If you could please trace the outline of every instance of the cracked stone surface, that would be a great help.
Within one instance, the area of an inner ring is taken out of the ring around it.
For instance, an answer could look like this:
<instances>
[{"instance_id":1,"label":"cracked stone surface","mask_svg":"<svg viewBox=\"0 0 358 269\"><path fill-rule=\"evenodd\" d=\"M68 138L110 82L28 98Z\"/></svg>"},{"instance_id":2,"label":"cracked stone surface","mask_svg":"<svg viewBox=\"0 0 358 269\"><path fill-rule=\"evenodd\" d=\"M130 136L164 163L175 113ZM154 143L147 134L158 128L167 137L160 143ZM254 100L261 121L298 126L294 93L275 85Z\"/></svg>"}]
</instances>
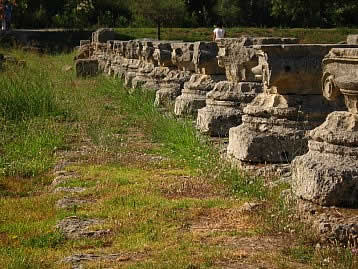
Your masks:
<instances>
[{"instance_id":1,"label":"cracked stone surface","mask_svg":"<svg viewBox=\"0 0 358 269\"><path fill-rule=\"evenodd\" d=\"M60 230L66 237L71 239L84 238L96 238L104 236L110 233L110 230L107 229L91 230L91 226L100 225L104 224L105 220L95 219L82 219L76 216L66 217L63 221L62 219L56 226L56 229Z\"/></svg>"},{"instance_id":2,"label":"cracked stone surface","mask_svg":"<svg viewBox=\"0 0 358 269\"><path fill-rule=\"evenodd\" d=\"M56 208L61 209L72 209L76 207L80 207L82 205L87 204L95 202L94 201L82 199L77 198L73 197L64 197L56 202Z\"/></svg>"},{"instance_id":3,"label":"cracked stone surface","mask_svg":"<svg viewBox=\"0 0 358 269\"><path fill-rule=\"evenodd\" d=\"M59 192L68 193L81 193L87 190L87 188L77 187L59 187L55 189L54 188L54 193L61 193Z\"/></svg>"}]
</instances>

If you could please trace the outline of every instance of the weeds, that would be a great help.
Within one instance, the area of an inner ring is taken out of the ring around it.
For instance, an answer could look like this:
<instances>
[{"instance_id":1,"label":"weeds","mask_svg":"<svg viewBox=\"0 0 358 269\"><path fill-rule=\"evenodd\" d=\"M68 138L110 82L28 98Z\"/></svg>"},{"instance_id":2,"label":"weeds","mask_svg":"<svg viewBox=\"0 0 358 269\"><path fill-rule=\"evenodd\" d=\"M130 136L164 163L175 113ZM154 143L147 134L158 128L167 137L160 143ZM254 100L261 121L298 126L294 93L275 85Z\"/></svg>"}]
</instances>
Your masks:
<instances>
[{"instance_id":1,"label":"weeds","mask_svg":"<svg viewBox=\"0 0 358 269\"><path fill-rule=\"evenodd\" d=\"M2 90L0 93L0 116L7 120L22 120L33 117L54 115L61 112L56 102L54 93L54 89L48 77L47 73L42 70L26 70L28 69L18 70L11 68L11 70L2 75L0 82L0 86Z\"/></svg>"}]
</instances>

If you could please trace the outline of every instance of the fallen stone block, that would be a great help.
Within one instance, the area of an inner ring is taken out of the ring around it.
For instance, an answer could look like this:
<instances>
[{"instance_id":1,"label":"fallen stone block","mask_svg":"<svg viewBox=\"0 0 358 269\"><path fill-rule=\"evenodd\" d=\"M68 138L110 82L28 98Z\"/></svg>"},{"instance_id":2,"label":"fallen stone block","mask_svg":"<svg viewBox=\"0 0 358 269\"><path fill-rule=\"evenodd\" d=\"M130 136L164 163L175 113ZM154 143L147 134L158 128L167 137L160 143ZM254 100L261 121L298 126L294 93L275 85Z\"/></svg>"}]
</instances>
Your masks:
<instances>
[{"instance_id":1,"label":"fallen stone block","mask_svg":"<svg viewBox=\"0 0 358 269\"><path fill-rule=\"evenodd\" d=\"M323 206L335 206L358 207L358 85L358 48L353 49L334 49L327 55L323 61L323 88L324 96L329 100L333 101L343 95L348 111L337 111L329 114L324 123L310 132L309 151L307 154L298 157L292 162L293 172L293 190L296 196L301 198Z\"/></svg>"},{"instance_id":2,"label":"fallen stone block","mask_svg":"<svg viewBox=\"0 0 358 269\"><path fill-rule=\"evenodd\" d=\"M155 106L163 107L164 106L168 106L174 104L176 98L181 95L183 87L185 82L189 81L192 72L184 71L173 70L168 73L164 79L159 81L159 89L156 93Z\"/></svg>"},{"instance_id":3,"label":"fallen stone block","mask_svg":"<svg viewBox=\"0 0 358 269\"><path fill-rule=\"evenodd\" d=\"M203 42L199 41L194 43L194 47L193 62L195 66L195 72L199 74L208 75L220 75L225 74L224 68L220 67L218 64L217 58L219 49L217 43L213 42Z\"/></svg>"}]
</instances>

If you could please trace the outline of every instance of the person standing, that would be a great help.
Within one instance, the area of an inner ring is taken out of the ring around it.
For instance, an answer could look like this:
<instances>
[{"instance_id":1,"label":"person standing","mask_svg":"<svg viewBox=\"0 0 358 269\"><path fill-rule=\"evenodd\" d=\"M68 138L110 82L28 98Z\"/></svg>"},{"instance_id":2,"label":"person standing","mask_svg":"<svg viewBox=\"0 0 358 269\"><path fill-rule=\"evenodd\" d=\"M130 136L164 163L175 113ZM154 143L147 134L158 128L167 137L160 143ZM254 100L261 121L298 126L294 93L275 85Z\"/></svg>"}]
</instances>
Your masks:
<instances>
[{"instance_id":1,"label":"person standing","mask_svg":"<svg viewBox=\"0 0 358 269\"><path fill-rule=\"evenodd\" d=\"M10 1L6 0L5 0L4 5L4 17L5 27L2 29L6 31L10 29L11 23L12 13L13 9L13 5L16 5L16 2L12 3Z\"/></svg>"},{"instance_id":2,"label":"person standing","mask_svg":"<svg viewBox=\"0 0 358 269\"><path fill-rule=\"evenodd\" d=\"M4 4L3 0L0 0L0 16L2 27L3 32L6 28L6 24L4 10Z\"/></svg>"},{"instance_id":3,"label":"person standing","mask_svg":"<svg viewBox=\"0 0 358 269\"><path fill-rule=\"evenodd\" d=\"M225 34L225 30L224 30L222 25L220 22L217 27L213 30L213 41L214 41L220 38L224 38Z\"/></svg>"}]
</instances>

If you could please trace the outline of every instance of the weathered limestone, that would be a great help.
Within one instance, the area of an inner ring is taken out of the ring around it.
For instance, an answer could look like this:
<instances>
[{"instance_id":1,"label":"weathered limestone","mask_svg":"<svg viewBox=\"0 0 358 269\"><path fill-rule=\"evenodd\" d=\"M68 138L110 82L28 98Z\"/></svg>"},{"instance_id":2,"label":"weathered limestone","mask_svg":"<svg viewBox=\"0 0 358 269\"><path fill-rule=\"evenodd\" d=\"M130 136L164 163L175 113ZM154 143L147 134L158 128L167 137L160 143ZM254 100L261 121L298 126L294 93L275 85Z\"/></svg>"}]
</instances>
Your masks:
<instances>
[{"instance_id":1,"label":"weathered limestone","mask_svg":"<svg viewBox=\"0 0 358 269\"><path fill-rule=\"evenodd\" d=\"M127 71L124 74L125 77L124 84L127 87L132 87L132 82L133 80L136 76L139 68L141 67L142 63L139 59L132 59L124 58L122 64L123 68Z\"/></svg>"},{"instance_id":2,"label":"weathered limestone","mask_svg":"<svg viewBox=\"0 0 358 269\"><path fill-rule=\"evenodd\" d=\"M143 64L143 62L139 59L141 54L142 46L141 42L138 40L131 40L126 43L124 54L124 58L122 60L122 68L125 70L124 75L125 79L124 81L124 85L128 87L132 87L132 83L133 79L137 76L138 70Z\"/></svg>"},{"instance_id":3,"label":"weathered limestone","mask_svg":"<svg viewBox=\"0 0 358 269\"><path fill-rule=\"evenodd\" d=\"M79 77L83 77L94 76L98 74L99 68L98 60L92 59L78 59L75 64L76 68L76 75Z\"/></svg>"},{"instance_id":4,"label":"weathered limestone","mask_svg":"<svg viewBox=\"0 0 358 269\"><path fill-rule=\"evenodd\" d=\"M153 83L153 79L150 75L153 71L155 67L154 66L152 63L142 62L139 67L133 79L131 84L132 88L137 88L145 86L146 84ZM154 84L156 84L155 81Z\"/></svg>"},{"instance_id":5,"label":"weathered limestone","mask_svg":"<svg viewBox=\"0 0 358 269\"><path fill-rule=\"evenodd\" d=\"M205 106L206 94L214 88L216 83L226 79L224 69L218 65L217 59L218 47L215 42L195 42L194 45L193 62L195 69L195 73L189 81L184 84L184 88L181 95L176 98L174 111L176 115L197 115L197 110Z\"/></svg>"},{"instance_id":6,"label":"weathered limestone","mask_svg":"<svg viewBox=\"0 0 358 269\"><path fill-rule=\"evenodd\" d=\"M259 57L259 65L253 69L258 78L262 78L264 85L264 92L260 94L244 109L243 124L238 127L230 129L229 139L228 154L237 159L243 161L263 163L276 163L289 162L296 156L306 153L308 141L307 132L320 125L330 112L344 109L341 100L329 103L321 95L322 60L331 48L341 45L256 45L255 48Z\"/></svg>"},{"instance_id":7,"label":"weathered limestone","mask_svg":"<svg viewBox=\"0 0 358 269\"><path fill-rule=\"evenodd\" d=\"M206 98L206 107L199 109L196 126L203 133L213 136L223 137L228 136L230 128L237 126L241 124L242 112L243 108L251 101L262 91L262 84L253 82L242 82L238 83L227 81L221 81L216 84L213 90L207 93Z\"/></svg>"},{"instance_id":8,"label":"weathered limestone","mask_svg":"<svg viewBox=\"0 0 358 269\"><path fill-rule=\"evenodd\" d=\"M186 71L194 72L195 70L195 65L193 61L194 51L194 43L190 42L175 42L177 43L172 43L172 62L176 65L179 70Z\"/></svg>"},{"instance_id":9,"label":"weathered limestone","mask_svg":"<svg viewBox=\"0 0 358 269\"><path fill-rule=\"evenodd\" d=\"M193 61L195 68L195 72L199 74L208 75L221 75L225 73L225 69L218 65L217 57L219 49L217 43L213 42L200 42L194 42L194 48Z\"/></svg>"},{"instance_id":10,"label":"weathered limestone","mask_svg":"<svg viewBox=\"0 0 358 269\"><path fill-rule=\"evenodd\" d=\"M174 42L170 44L172 49L171 58L171 64L175 65L176 69L170 71L164 79L159 81L159 89L156 94L155 106L168 106L173 103L174 103L176 98L181 95L183 87L185 82L189 81L190 78L193 71L195 71L195 66L193 62L194 48L194 43L184 42Z\"/></svg>"},{"instance_id":11,"label":"weathered limestone","mask_svg":"<svg viewBox=\"0 0 358 269\"><path fill-rule=\"evenodd\" d=\"M172 51L171 42L167 42L169 41L165 42L158 42L154 44L155 49L153 55L154 59L157 61L159 66L164 67L175 67L175 66L172 61Z\"/></svg>"},{"instance_id":12,"label":"weathered limestone","mask_svg":"<svg viewBox=\"0 0 358 269\"><path fill-rule=\"evenodd\" d=\"M113 44L113 50L114 54L113 58L111 62L111 67L112 73L114 76L119 78L123 80L125 79L125 73L127 70L125 66L123 64L125 57L126 48L127 44L130 41L119 41L115 40Z\"/></svg>"},{"instance_id":13,"label":"weathered limestone","mask_svg":"<svg viewBox=\"0 0 358 269\"><path fill-rule=\"evenodd\" d=\"M350 45L358 45L358 35L348 35L347 40L347 44Z\"/></svg>"},{"instance_id":14,"label":"weathered limestone","mask_svg":"<svg viewBox=\"0 0 358 269\"><path fill-rule=\"evenodd\" d=\"M156 93L155 105L158 106L169 106L174 103L175 99L182 93L182 90L184 86L184 83L188 81L191 77L192 73L189 71L182 71L172 70L166 75L164 79L160 80L159 85L159 89Z\"/></svg>"},{"instance_id":15,"label":"weathered limestone","mask_svg":"<svg viewBox=\"0 0 358 269\"><path fill-rule=\"evenodd\" d=\"M226 75L229 81L256 81L261 82L261 78L256 78L254 73L252 71L253 67L257 66L258 62L258 57L255 50L252 46L254 45L275 44L293 44L298 43L298 39L294 38L286 38L264 37L243 37L239 38L222 38L217 41L219 49L218 56L218 62L219 66L225 68Z\"/></svg>"},{"instance_id":16,"label":"weathered limestone","mask_svg":"<svg viewBox=\"0 0 358 269\"><path fill-rule=\"evenodd\" d=\"M99 69L102 73L106 67L107 63L108 60L106 56L107 48L107 43L92 43L93 51L91 58L98 60L99 68Z\"/></svg>"},{"instance_id":17,"label":"weathered limestone","mask_svg":"<svg viewBox=\"0 0 358 269\"><path fill-rule=\"evenodd\" d=\"M189 81L184 84L184 88L181 95L176 98L174 111L176 115L196 115L198 110L199 109L205 106L206 102L206 94L214 88L216 83L220 81L225 80L225 75L209 75L195 74L191 76Z\"/></svg>"},{"instance_id":18,"label":"weathered limestone","mask_svg":"<svg viewBox=\"0 0 358 269\"><path fill-rule=\"evenodd\" d=\"M148 89L152 89L157 90L160 88L159 83L169 72L171 70L175 67L171 59L171 42L165 41L145 41L141 42L142 48L140 52L140 58L143 62L140 68L139 68L136 76L133 80L132 86L133 88L140 87Z\"/></svg>"},{"instance_id":19,"label":"weathered limestone","mask_svg":"<svg viewBox=\"0 0 358 269\"><path fill-rule=\"evenodd\" d=\"M230 128L237 126L241 123L242 111L245 106L252 101L257 94L262 92L262 78L256 77L252 69L258 65L258 57L255 50L251 45L258 44L264 44L273 43L280 44L285 42L290 43L297 43L298 39L280 38L270 38L243 37L239 38L224 38L217 41L219 49L217 58L219 66L224 68L228 82L219 82L217 86L211 92L207 94L206 107L199 109L196 127L203 133L213 136L228 136ZM227 91L231 93L227 96Z\"/></svg>"},{"instance_id":20,"label":"weathered limestone","mask_svg":"<svg viewBox=\"0 0 358 269\"><path fill-rule=\"evenodd\" d=\"M92 42L97 43L105 43L109 40L114 40L118 39L118 33L115 32L114 29L108 28L102 28L92 33Z\"/></svg>"},{"instance_id":21,"label":"weathered limestone","mask_svg":"<svg viewBox=\"0 0 358 269\"><path fill-rule=\"evenodd\" d=\"M310 132L309 150L307 154L295 158L292 164L293 170L293 190L296 195L301 198L323 206L358 206L358 78L358 48L353 48L349 49L332 49L328 55L323 59L323 88L324 96L329 100L333 101L343 95L348 111L336 112L331 113L323 124Z\"/></svg>"}]
</instances>

